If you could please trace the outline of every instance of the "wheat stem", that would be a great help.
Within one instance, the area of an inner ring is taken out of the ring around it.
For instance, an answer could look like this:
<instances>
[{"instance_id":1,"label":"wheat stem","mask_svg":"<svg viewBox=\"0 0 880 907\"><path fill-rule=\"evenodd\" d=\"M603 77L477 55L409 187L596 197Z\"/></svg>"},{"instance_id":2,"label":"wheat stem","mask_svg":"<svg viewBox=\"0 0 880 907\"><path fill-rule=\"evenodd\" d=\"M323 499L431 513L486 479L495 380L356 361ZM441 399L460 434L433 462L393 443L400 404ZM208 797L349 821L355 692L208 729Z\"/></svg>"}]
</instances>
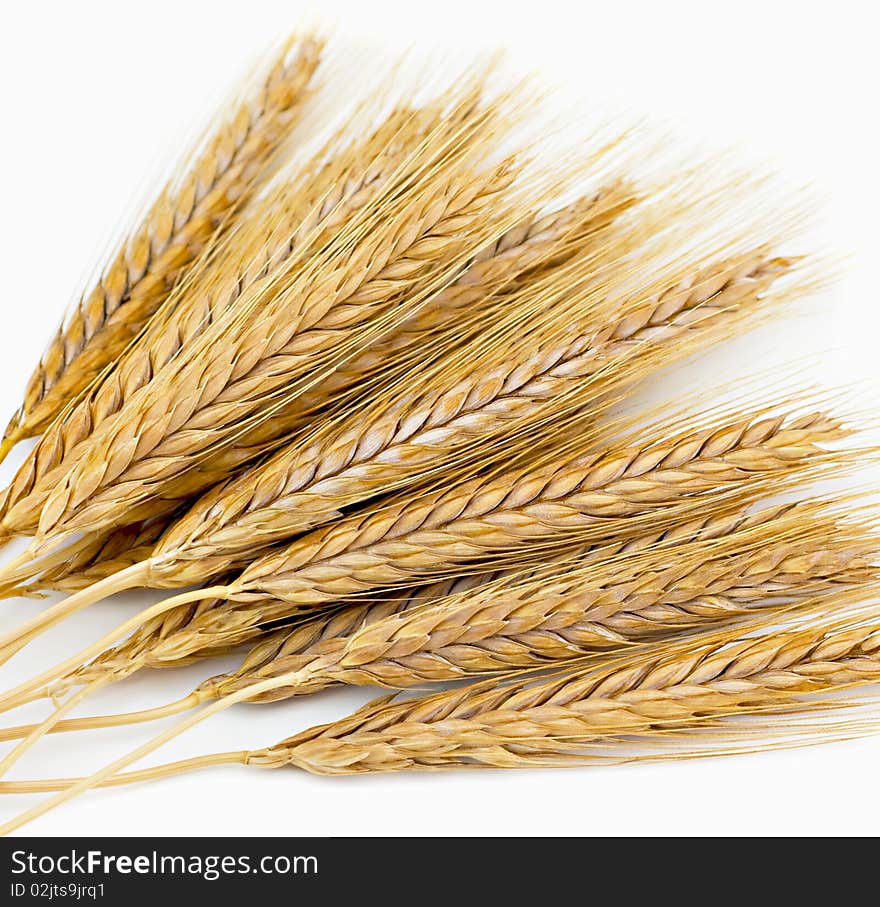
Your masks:
<instances>
[{"instance_id":1,"label":"wheat stem","mask_svg":"<svg viewBox=\"0 0 880 907\"><path fill-rule=\"evenodd\" d=\"M190 716L183 719L174 726L131 752L121 757L89 777L82 779L56 796L48 799L8 822L0 826L0 836L4 836L107 779L129 765L154 751L192 727L227 709L236 703L247 699L251 693L255 695L267 690L277 681L272 680L232 694L221 700L214 701Z\"/></svg>"},{"instance_id":2,"label":"wheat stem","mask_svg":"<svg viewBox=\"0 0 880 907\"><path fill-rule=\"evenodd\" d=\"M0 761L0 777L4 776L12 766L18 762L34 744L40 740L44 735L56 727L58 722L87 696L105 686L114 679L109 675L103 678L99 678L71 695L66 701L55 709L54 713L41 723L37 725L7 754Z\"/></svg>"},{"instance_id":3,"label":"wheat stem","mask_svg":"<svg viewBox=\"0 0 880 907\"><path fill-rule=\"evenodd\" d=\"M121 774L101 781L95 787L109 787L142 782L172 776L210 766L232 764L245 764L249 753L244 750L219 753L182 760L146 769ZM74 784L83 781L83 778L70 778L66 779L51 779L31 781L0 781L0 794L21 794L62 791Z\"/></svg>"},{"instance_id":4,"label":"wheat stem","mask_svg":"<svg viewBox=\"0 0 880 907\"><path fill-rule=\"evenodd\" d=\"M145 575L145 569L143 563L136 563L68 597L21 624L11 633L0 637L0 664L4 663L21 647L40 633L64 619L107 597L136 587L142 583Z\"/></svg>"},{"instance_id":5,"label":"wheat stem","mask_svg":"<svg viewBox=\"0 0 880 907\"><path fill-rule=\"evenodd\" d=\"M182 593L145 609L122 624L104 638L82 650L58 665L43 672L38 676L20 684L10 691L0 696L0 711L5 711L23 703L29 695L100 654L110 642L114 641L139 627L142 621L146 621L177 606L216 596L218 591L226 593L226 587L216 587ZM52 695L51 687L44 695Z\"/></svg>"},{"instance_id":6,"label":"wheat stem","mask_svg":"<svg viewBox=\"0 0 880 907\"><path fill-rule=\"evenodd\" d=\"M200 689L166 705L116 715L92 716L59 721L45 731L50 734L63 732L100 729L148 722L176 715L195 707L206 700L206 692ZM20 739L32 733L39 725L33 724L0 729L0 742Z\"/></svg>"}]
</instances>

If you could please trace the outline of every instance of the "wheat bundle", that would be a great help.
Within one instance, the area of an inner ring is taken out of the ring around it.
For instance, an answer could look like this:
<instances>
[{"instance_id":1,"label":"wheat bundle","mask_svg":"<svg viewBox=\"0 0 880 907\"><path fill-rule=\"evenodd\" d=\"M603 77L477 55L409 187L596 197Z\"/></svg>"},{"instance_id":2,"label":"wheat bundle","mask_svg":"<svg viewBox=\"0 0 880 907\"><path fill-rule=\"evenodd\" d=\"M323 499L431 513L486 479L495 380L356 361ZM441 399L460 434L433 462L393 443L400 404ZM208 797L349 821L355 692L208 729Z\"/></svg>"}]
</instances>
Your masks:
<instances>
[{"instance_id":1,"label":"wheat bundle","mask_svg":"<svg viewBox=\"0 0 880 907\"><path fill-rule=\"evenodd\" d=\"M488 336L486 324L494 322L485 309L472 334L451 332L459 343L436 352L436 359L403 386L396 370L378 387L310 432L289 438L278 454L245 473L238 481L220 484L167 529L148 559L102 581L23 629L22 639L63 611L83 607L86 601L136 585L175 586L212 581L258 551L335 518L341 510L368 498L415 485L439 471L465 470L475 454L485 463L495 455L511 460L519 448L531 446L530 432L588 406L594 417L616 389L745 321L760 306L773 307L767 289L791 264L760 251L701 267L681 279L681 261L674 260L663 274L620 301L603 276L620 264L621 248L611 227L611 240L590 254L584 245L607 216L607 203L616 211L621 203L611 191L569 208L563 218L565 249L577 252L572 261L551 243L557 261L521 289L500 293L500 319ZM630 234L640 235L646 224L623 227L623 253L630 253ZM47 562L77 563L64 550ZM664 205L647 220L667 217L671 210ZM41 571L45 562L36 561L25 572ZM524 350L520 338L528 324L531 328ZM451 286L453 297L463 278Z\"/></svg>"},{"instance_id":2,"label":"wheat bundle","mask_svg":"<svg viewBox=\"0 0 880 907\"><path fill-rule=\"evenodd\" d=\"M462 468L475 450L485 463L495 449L509 458L530 423L562 418L568 409L589 405L596 416L614 389L670 359L690 351L711 337L718 323L746 317L753 306L770 302L764 292L788 265L783 260L763 259L727 262L681 287L672 287L649 304L596 331L589 311L582 325L570 326L576 310L572 292L552 269L546 278L563 304L552 316L566 319L562 339L555 324L549 325L547 341L540 344L534 324L529 342L538 348L524 362L509 354L509 347L498 342L493 360L482 329L471 343L455 345L420 381L417 374L403 387L397 379L397 367L386 384L391 398L384 406L380 388L359 406L348 403L338 419L324 418L319 429L287 437L281 451L234 482L221 483L166 528L163 539L143 566L142 584L173 586L206 581L236 566L242 557L326 522L347 506L424 480L442 468ZM508 335L520 333L523 323L536 317L520 297ZM71 565L70 551L48 559ZM545 307L547 300L532 287L528 295ZM455 375L455 383L447 389L437 378ZM583 257L577 265L593 270L593 260ZM88 539L79 546L96 544Z\"/></svg>"},{"instance_id":3,"label":"wheat bundle","mask_svg":"<svg viewBox=\"0 0 880 907\"><path fill-rule=\"evenodd\" d=\"M821 446L849 434L837 419L815 413L793 418L760 412L738 415L725 423L682 434L661 426L652 440L600 454L584 456L576 444L562 443L550 449L539 463L461 482L458 486L380 504L305 535L276 552L257 559L229 583L181 594L153 605L68 660L0 696L0 709L8 709L100 654L104 648L137 628L166 614L176 626L192 600L218 599L221 606L202 609L186 626L200 641L205 635L227 647L250 637L255 627L375 590L439 580L509 560L515 565L539 564L551 551L617 536L631 536L689 519L738 499L759 498L826 464L840 462L840 455ZM49 608L4 641L7 656L38 632L93 602L98 585Z\"/></svg>"},{"instance_id":4,"label":"wheat bundle","mask_svg":"<svg viewBox=\"0 0 880 907\"><path fill-rule=\"evenodd\" d=\"M175 338L172 357L85 438L62 451L60 462L25 485L26 493L16 499L19 485L13 482L3 524L7 532L37 532L33 553L79 531L94 531L113 524L115 517L159 496L168 484L243 432L243 425L263 423L284 402L312 386L322 375L404 321L490 241L527 216L544 192L539 182L516 188L517 166L511 159L481 167L506 123L501 101L475 105L473 91L464 91L440 106L437 123L375 194L327 239L318 227L275 269L244 254L248 269L241 293L241 271L232 257L233 281L212 273L210 283L237 296L234 304L182 347ZM282 228L280 240L270 244L269 263L278 263L272 249L290 247L290 237ZM197 321L204 322L200 306L196 306ZM263 232L255 240L265 246ZM210 362L202 354L211 349Z\"/></svg>"},{"instance_id":5,"label":"wheat bundle","mask_svg":"<svg viewBox=\"0 0 880 907\"><path fill-rule=\"evenodd\" d=\"M695 412L691 404L625 411L639 389L671 363L766 321L815 284L821 268L787 250L799 220L798 205L765 203L761 182L662 161L639 134L601 131L550 162L542 99L529 82L507 88L494 65L473 67L448 88L397 89L384 80L280 170L278 150L299 112L322 48L316 38L287 45L249 101L199 151L83 301L37 375L3 445L43 432L0 499L0 533L32 537L24 552L0 569L0 595L70 593L0 638L0 662L59 622L118 592L139 587L175 590L75 653L0 692L0 712L46 697L56 706L41 723L0 728L0 740L19 740L0 762L1 776L46 735L146 722L196 709L154 739L86 778L0 783L0 792L60 791L4 826L5 833L91 787L156 778L207 765L237 763L335 774L455 766L563 765L722 752L867 733L876 727L870 695L824 697L879 681L877 610L865 603L880 587L874 507L808 497L807 482L838 478L872 460L874 451L843 444L859 426L831 415L821 393L780 394L765 403L740 386L733 402ZM128 766L207 718L240 703L272 703L343 683L399 690L464 679L469 685L418 698L387 699L263 749L222 753L120 775ZM237 669L209 675L182 699L134 712L78 717L71 714L90 694L149 668L170 668L228 653L249 645ZM795 490L798 502L767 500Z\"/></svg>"},{"instance_id":6,"label":"wheat bundle","mask_svg":"<svg viewBox=\"0 0 880 907\"><path fill-rule=\"evenodd\" d=\"M337 136L260 201L212 254L198 261L188 281L178 287L144 333L71 410L55 422L19 469L4 494L3 514L30 495L36 483L72 454L83 441L180 352L242 298L245 290L259 282L270 282L304 244L318 240L314 234L338 223L370 201L424 138L427 129L438 128L441 109L393 110L367 138L336 149ZM260 442L273 438L273 428L283 432L284 423L274 426L275 419L268 419L260 429L263 438L243 439L244 456L259 454ZM200 464L209 484L219 468L219 478L225 478L226 461L220 460L213 470L208 462ZM26 532L36 527L36 510L18 531Z\"/></svg>"},{"instance_id":7,"label":"wheat bundle","mask_svg":"<svg viewBox=\"0 0 880 907\"><path fill-rule=\"evenodd\" d=\"M533 217L511 229L475 258L456 281L435 296L430 305L407 321L398 330L344 364L313 391L294 399L268 420L173 484L170 499L158 500L159 512L143 520L154 541L173 523L172 517L182 501L204 486L222 482L244 464L282 443L293 448L302 443L315 412L331 406L333 412L348 412L354 395L369 398L370 388L395 382L414 369L423 357L426 345L455 349L459 340L490 320L494 311L503 311L516 296L518 286L528 278L537 279L541 272L547 279L575 255L584 263L593 260L592 248L606 238L608 224L632 203L632 195L621 187L612 187L543 217ZM62 550L29 566L20 576L40 575L40 581L24 588L12 586L9 593L34 592L42 588L76 589L116 572L114 554L133 537L142 537L141 526L126 525L117 530L91 534ZM139 559L130 552L126 558L128 565L147 558L152 551L145 549ZM102 556L109 545L109 557Z\"/></svg>"}]
</instances>

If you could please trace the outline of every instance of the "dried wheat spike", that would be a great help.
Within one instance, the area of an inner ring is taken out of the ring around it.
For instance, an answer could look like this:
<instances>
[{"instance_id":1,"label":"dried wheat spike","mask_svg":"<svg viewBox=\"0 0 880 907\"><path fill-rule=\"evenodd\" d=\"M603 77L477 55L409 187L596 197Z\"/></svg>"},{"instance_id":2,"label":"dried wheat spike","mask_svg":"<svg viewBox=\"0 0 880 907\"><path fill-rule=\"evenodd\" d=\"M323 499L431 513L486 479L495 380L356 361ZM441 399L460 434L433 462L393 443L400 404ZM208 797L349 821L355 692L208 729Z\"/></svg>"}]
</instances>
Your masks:
<instances>
[{"instance_id":1,"label":"dried wheat spike","mask_svg":"<svg viewBox=\"0 0 880 907\"><path fill-rule=\"evenodd\" d=\"M549 666L588 655L623 649L636 642L667 639L679 633L776 609L783 610L821 591L860 584L879 578L868 556L875 554L876 538L860 521L841 521L826 504L779 505L754 513L710 517L672 535L656 533L637 541L570 552L553 563L530 571L506 571L494 576L467 576L370 602L341 607L277 632L265 631L236 672L213 678L176 703L138 713L60 721L52 731L105 727L169 715L269 679L296 675L296 682L279 686L250 701L272 701L319 690L336 683L380 685L396 689L484 674ZM229 647L230 638L192 635L188 630L196 612L179 615L176 625L150 624L52 688L55 700L75 686L128 676L143 666L178 665ZM34 728L7 728L1 738L27 736Z\"/></svg>"},{"instance_id":2,"label":"dried wheat spike","mask_svg":"<svg viewBox=\"0 0 880 907\"><path fill-rule=\"evenodd\" d=\"M10 422L4 434L3 449L39 433L117 357L164 302L177 279L236 210L253 192L295 120L320 57L322 42L309 36L290 40L266 74L235 111L228 115L199 149L197 156L163 192L147 213L143 221L125 241L95 285L77 305L56 335L27 384L22 405Z\"/></svg>"},{"instance_id":3,"label":"dried wheat spike","mask_svg":"<svg viewBox=\"0 0 880 907\"><path fill-rule=\"evenodd\" d=\"M230 583L178 595L149 607L79 653L0 696L0 709L11 708L100 655L108 646L156 618L187 622L186 633L223 641L247 639L253 628L377 589L408 586L479 570L489 565L526 566L544 561L549 552L613 537L633 537L695 518L749 496L761 497L822 464L838 464L841 458L820 446L848 434L838 421L820 413L791 418L760 413L710 428L615 451L563 461L555 449L543 465L463 482L456 487L380 505L311 533L258 560ZM131 577L121 573L104 587L95 586L47 609L2 641L7 656L35 634L129 583ZM220 598L222 606L205 609L192 620L184 606L204 598Z\"/></svg>"},{"instance_id":4,"label":"dried wheat spike","mask_svg":"<svg viewBox=\"0 0 880 907\"><path fill-rule=\"evenodd\" d=\"M395 689L483 674L546 666L647 639L663 639L689 628L702 627L738 616L752 608L777 608L816 592L877 579L868 557L877 541L856 536L817 510L809 507L777 517L774 511L754 529L736 532L718 544L698 543L677 547L671 567L668 552L603 560L568 558L524 577L515 572L478 586L448 593L428 603L405 596L372 605L353 605L330 617L329 623L357 628L336 638L326 636L303 651L301 644L308 627L280 631L258 645L235 674L209 682L216 697L268 678L309 670L301 687L281 687L264 695L264 699L279 699L336 683L379 685Z\"/></svg>"},{"instance_id":5,"label":"dried wheat spike","mask_svg":"<svg viewBox=\"0 0 880 907\"><path fill-rule=\"evenodd\" d=\"M728 637L707 645L696 640L673 654L641 659L602 671L588 668L538 683L524 681L492 687L488 683L399 704L369 706L345 720L308 731L252 756L248 761L276 765L291 764L316 772L332 774L462 765L512 767L577 761L579 755L589 759L591 743L600 762L615 738L649 738L665 734L672 728L696 727L733 716L761 715L768 710L797 712L799 697L877 682L880 677L880 631L875 620L841 629L823 624L732 642Z\"/></svg>"},{"instance_id":6,"label":"dried wheat spike","mask_svg":"<svg viewBox=\"0 0 880 907\"><path fill-rule=\"evenodd\" d=\"M60 696L75 686L91 683L109 673L122 677L144 665L155 668L180 665L217 650L264 638L248 659L249 664L261 664L263 652L272 652L283 640L286 655L308 655L307 649L312 643L324 645L365 621L372 622L380 617L422 606L453 596L458 599L487 585L497 586L509 581L517 583L541 574L545 566L530 571L506 570L462 575L452 579L391 593L382 598L344 606L336 606L301 619L290 629L264 631L259 615L261 606L277 614L278 604L274 599L251 605L248 610L255 619L239 625L213 620L198 622L200 616L213 610L218 602L203 600L145 622L121 643L105 651L87 665L55 684L43 695ZM786 517L790 504L751 513L717 513L637 537L593 545L580 545L560 553L558 559L566 563L575 560L584 565L620 557L633 558L645 552L669 550L699 540L706 542L752 533L766 521Z\"/></svg>"},{"instance_id":7,"label":"dried wheat spike","mask_svg":"<svg viewBox=\"0 0 880 907\"><path fill-rule=\"evenodd\" d=\"M840 713L841 704L819 700L816 696L878 683L880 679L880 633L876 611L870 608L842 618L822 618L852 604L857 598L850 591L817 599L812 623L786 630L771 627L761 635L738 639L736 631L691 639L653 656L639 655L598 669L590 664L543 679L528 677L487 681L425 697L395 702L386 697L364 706L349 717L304 731L267 748L222 753L119 775L128 766L207 718L237 702L268 691L276 679L254 685L209 706L87 778L4 783L3 792L62 791L5 824L0 831L7 834L94 786L148 780L211 765L234 763L270 768L291 766L327 775L459 767L511 768L609 762L617 745L622 759L633 759L632 744L648 742L673 759L680 754L683 735L709 726L740 740L745 732L748 750L760 749L772 726L802 714ZM833 739L864 731L857 721L838 718L826 727L814 724L801 739ZM867 727L876 732L875 714ZM743 718L759 719L750 728ZM731 727L730 717L741 720Z\"/></svg>"},{"instance_id":8,"label":"dried wheat spike","mask_svg":"<svg viewBox=\"0 0 880 907\"><path fill-rule=\"evenodd\" d=\"M553 544L607 537L643 526L638 517L648 516L667 522L682 518L704 495L715 496L766 476L779 476L825 454L820 445L847 435L839 421L820 412L794 418L754 416L744 417L698 432L565 461L563 457L550 457L547 465L466 481L458 486L378 505L308 534L251 565L227 589L232 601L272 595L293 604L309 606L387 586L445 575L457 564L478 564L504 553L529 558L531 541L540 559Z\"/></svg>"}]
</instances>

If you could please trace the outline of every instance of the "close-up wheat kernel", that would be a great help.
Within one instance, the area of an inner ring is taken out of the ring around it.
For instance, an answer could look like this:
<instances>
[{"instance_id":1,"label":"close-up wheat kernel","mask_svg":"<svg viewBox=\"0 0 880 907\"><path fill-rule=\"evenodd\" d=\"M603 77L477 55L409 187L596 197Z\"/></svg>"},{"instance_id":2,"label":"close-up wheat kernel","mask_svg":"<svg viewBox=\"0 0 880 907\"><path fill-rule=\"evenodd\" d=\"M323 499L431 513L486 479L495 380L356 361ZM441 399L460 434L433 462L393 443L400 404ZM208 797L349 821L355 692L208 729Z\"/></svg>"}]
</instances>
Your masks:
<instances>
[{"instance_id":1,"label":"close-up wheat kernel","mask_svg":"<svg viewBox=\"0 0 880 907\"><path fill-rule=\"evenodd\" d=\"M11 415L0 448L0 834L262 836L399 835L394 816L412 816L411 835L564 835L689 834L698 815L710 834L749 833L756 818L785 815L782 834L842 828L877 831L868 810L806 805L793 785L806 759L819 766L809 780L824 805L835 777L870 784L880 744L880 452L870 232L875 210L856 172L880 147L852 139L847 155L808 128L806 109L834 122L844 114L815 89L782 116L765 91L777 47L742 24L693 17L683 31L693 54L669 54L672 23L632 0L641 23L625 73L611 42L592 53L533 12L467 10L475 32L412 36L396 0L381 0L382 35L355 5L338 0L341 22L295 20L273 0L260 0L261 12L211 15L214 32L189 8L131 34L132 63L103 81L58 42L50 51L73 68L83 118L148 93L157 107L140 113L157 139L148 150L135 117L125 120L105 186L97 169L85 171L99 212L72 206L56 167L2 150L35 187L45 178L44 220L77 224L78 235L39 284L33 238L8 234L10 298L28 298L21 335L6 341L4 403ZM102 257L87 259L84 242L146 180L157 189L118 226ZM35 144L66 128L70 172L90 166L76 119L32 118ZM783 50L787 69L811 86L810 57L793 45ZM34 192L12 187L10 220L27 223ZM619 34L627 11L593 10L600 33ZM163 49L169 64L141 89L139 68ZM725 820L706 819L700 792L709 790ZM729 66L749 41L755 72ZM58 327L56 296L75 299ZM834 84L868 64L853 58ZM176 165L151 171L155 150ZM305 771L251 772L240 765ZM75 270L92 275L77 292Z\"/></svg>"}]
</instances>

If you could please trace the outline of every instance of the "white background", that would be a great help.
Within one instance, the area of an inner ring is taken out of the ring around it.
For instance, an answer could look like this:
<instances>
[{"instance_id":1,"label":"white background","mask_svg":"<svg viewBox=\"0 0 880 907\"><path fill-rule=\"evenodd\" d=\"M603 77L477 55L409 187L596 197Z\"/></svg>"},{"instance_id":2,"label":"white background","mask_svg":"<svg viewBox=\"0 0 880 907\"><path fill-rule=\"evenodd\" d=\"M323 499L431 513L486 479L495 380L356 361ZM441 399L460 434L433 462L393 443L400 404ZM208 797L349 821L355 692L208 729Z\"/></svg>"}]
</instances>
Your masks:
<instances>
[{"instance_id":1,"label":"white background","mask_svg":"<svg viewBox=\"0 0 880 907\"><path fill-rule=\"evenodd\" d=\"M711 377L727 379L795 359L826 387L859 383L859 409L872 412L876 399L878 306L876 266L878 244L877 29L870 3L621 3L401 2L324 0L323 17L338 20L342 32L393 49L410 46L509 47L516 66L538 69L581 103L656 121L707 149L734 148L741 159L783 170L795 183L811 184L824 203L816 240L850 256L843 278L809 305L807 315L738 342L713 358ZM0 69L2 107L0 251L5 302L0 344L0 415L14 411L24 381L67 303L129 210L186 134L260 48L300 20L296 2L152 2L148 3L18 3L6 10ZM122 790L90 794L29 828L34 834L492 834L876 834L878 739L851 744L705 762L562 772L497 772L321 779L291 770L270 772L234 767ZM338 716L371 695L361 689L275 706L240 706L162 751L163 758L264 745L311 724ZM148 735L146 729L52 739L16 769L15 777L82 772ZM38 652L22 654L0 674L6 684L93 638L150 597L134 595L103 606L46 638ZM210 669L204 667L131 682L121 692L97 698L83 711L140 708L184 693ZM40 606L15 600L1 605L2 626L10 626ZM0 800L2 817L31 804L32 797ZM15 722L43 714L37 709L15 715Z\"/></svg>"}]
</instances>

